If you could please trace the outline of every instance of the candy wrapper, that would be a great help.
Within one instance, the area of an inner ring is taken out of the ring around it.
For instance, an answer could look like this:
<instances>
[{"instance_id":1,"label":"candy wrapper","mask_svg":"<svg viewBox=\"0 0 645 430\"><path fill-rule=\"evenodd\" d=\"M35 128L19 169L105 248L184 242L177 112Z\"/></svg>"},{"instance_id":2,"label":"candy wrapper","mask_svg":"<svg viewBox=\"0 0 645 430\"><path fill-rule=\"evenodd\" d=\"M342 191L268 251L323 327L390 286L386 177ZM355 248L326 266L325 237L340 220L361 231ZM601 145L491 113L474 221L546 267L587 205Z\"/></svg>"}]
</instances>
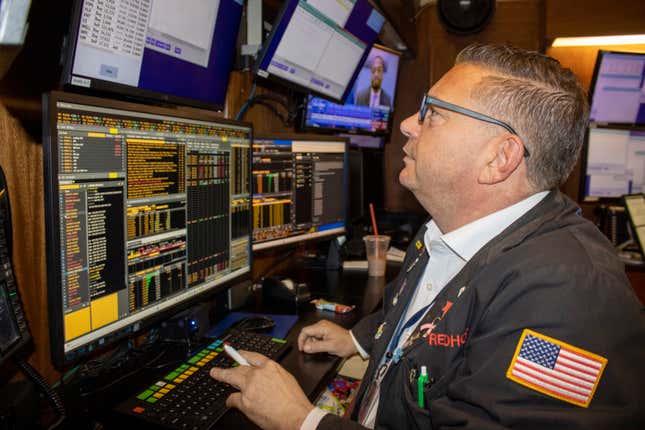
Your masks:
<instances>
[{"instance_id":1,"label":"candy wrapper","mask_svg":"<svg viewBox=\"0 0 645 430\"><path fill-rule=\"evenodd\" d=\"M349 312L353 310L356 306L350 306L324 300L325 299L316 299L309 302L315 305L316 309L322 310L326 310L334 312L340 314L344 314Z\"/></svg>"}]
</instances>

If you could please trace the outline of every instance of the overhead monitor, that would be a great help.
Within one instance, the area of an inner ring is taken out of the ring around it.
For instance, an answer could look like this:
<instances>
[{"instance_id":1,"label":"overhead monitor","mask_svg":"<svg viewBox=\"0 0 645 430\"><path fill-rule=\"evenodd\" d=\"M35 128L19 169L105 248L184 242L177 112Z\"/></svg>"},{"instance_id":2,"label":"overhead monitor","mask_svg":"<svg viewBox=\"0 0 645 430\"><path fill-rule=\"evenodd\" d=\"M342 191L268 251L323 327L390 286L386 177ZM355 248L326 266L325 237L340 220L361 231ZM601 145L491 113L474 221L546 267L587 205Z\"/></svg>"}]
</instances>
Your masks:
<instances>
[{"instance_id":1,"label":"overhead monitor","mask_svg":"<svg viewBox=\"0 0 645 430\"><path fill-rule=\"evenodd\" d=\"M49 312L53 361L58 365L77 360L100 346L111 343L147 325L182 309L205 294L217 292L251 275L251 223L250 156L252 129L249 124L225 120L203 111L182 112L65 93L51 93L44 101L44 156Z\"/></svg>"},{"instance_id":2,"label":"overhead monitor","mask_svg":"<svg viewBox=\"0 0 645 430\"><path fill-rule=\"evenodd\" d=\"M591 86L591 105L590 118L592 122L621 124L645 124L645 53L634 53L599 51Z\"/></svg>"},{"instance_id":3,"label":"overhead monitor","mask_svg":"<svg viewBox=\"0 0 645 430\"><path fill-rule=\"evenodd\" d=\"M641 193L645 191L645 127L639 130L601 127L591 127L588 132L583 159L583 167L584 177L581 182L583 186L582 195L584 200L596 200L600 198L618 198L626 194Z\"/></svg>"},{"instance_id":4,"label":"overhead monitor","mask_svg":"<svg viewBox=\"0 0 645 430\"><path fill-rule=\"evenodd\" d=\"M397 82L400 53L378 45L374 45L367 59L362 66L355 84L344 105L337 104L324 99L312 96L308 96L302 124L303 128L309 130L345 131L360 133L381 135L389 133L391 128Z\"/></svg>"},{"instance_id":5,"label":"overhead monitor","mask_svg":"<svg viewBox=\"0 0 645 430\"><path fill-rule=\"evenodd\" d=\"M257 74L262 77L277 79L303 91L313 93L337 102L345 101L366 58L384 23L384 17L366 0L286 0L280 15L264 45L257 64Z\"/></svg>"},{"instance_id":6,"label":"overhead monitor","mask_svg":"<svg viewBox=\"0 0 645 430\"><path fill-rule=\"evenodd\" d=\"M340 138L303 139L305 138L289 137L256 138L253 144L252 161L253 219L253 250L259 250L342 234L345 230L347 195L347 140Z\"/></svg>"},{"instance_id":7,"label":"overhead monitor","mask_svg":"<svg viewBox=\"0 0 645 430\"><path fill-rule=\"evenodd\" d=\"M137 0L131 1L77 0L74 6L65 71L63 75L64 84L72 87L119 93L142 98L214 109L223 109L243 7L243 0L191 0L188 6L184 1L168 0Z\"/></svg>"}]
</instances>

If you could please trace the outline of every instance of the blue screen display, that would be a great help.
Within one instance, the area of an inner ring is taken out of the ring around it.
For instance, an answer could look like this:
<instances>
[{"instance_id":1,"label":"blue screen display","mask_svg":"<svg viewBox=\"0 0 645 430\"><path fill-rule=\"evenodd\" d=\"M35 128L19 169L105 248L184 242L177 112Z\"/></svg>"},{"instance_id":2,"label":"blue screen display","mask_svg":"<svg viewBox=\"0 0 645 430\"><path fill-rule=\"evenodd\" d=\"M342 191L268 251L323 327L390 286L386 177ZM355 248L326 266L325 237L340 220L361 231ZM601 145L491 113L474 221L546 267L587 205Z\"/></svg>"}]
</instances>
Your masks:
<instances>
[{"instance_id":1,"label":"blue screen display","mask_svg":"<svg viewBox=\"0 0 645 430\"><path fill-rule=\"evenodd\" d=\"M291 84L335 101L345 101L372 45L378 36L385 19L365 0L288 0L260 58L257 73L263 77L272 77L287 81Z\"/></svg>"},{"instance_id":2,"label":"blue screen display","mask_svg":"<svg viewBox=\"0 0 645 430\"><path fill-rule=\"evenodd\" d=\"M221 108L224 104L243 7L241 0L194 0L188 8L183 2L172 0L142 0L112 4L83 0L78 8L78 25L76 31L76 40L70 76L67 81L73 85L127 92L129 87L144 91L136 95L210 107Z\"/></svg>"}]
</instances>

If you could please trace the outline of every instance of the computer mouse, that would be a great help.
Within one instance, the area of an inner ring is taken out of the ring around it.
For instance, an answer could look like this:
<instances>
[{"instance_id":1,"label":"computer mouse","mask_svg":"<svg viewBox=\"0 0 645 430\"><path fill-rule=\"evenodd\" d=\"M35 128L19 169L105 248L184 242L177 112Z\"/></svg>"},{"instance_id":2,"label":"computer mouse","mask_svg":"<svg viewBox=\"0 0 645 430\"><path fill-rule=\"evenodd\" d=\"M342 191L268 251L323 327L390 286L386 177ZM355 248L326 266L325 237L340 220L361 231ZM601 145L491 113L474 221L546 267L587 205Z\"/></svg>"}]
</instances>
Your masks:
<instances>
[{"instance_id":1,"label":"computer mouse","mask_svg":"<svg viewBox=\"0 0 645 430\"><path fill-rule=\"evenodd\" d=\"M243 331L249 331L253 332L264 333L269 331L275 327L275 321L271 318L267 316L257 315L259 316L252 316L243 318L234 324L233 328Z\"/></svg>"}]
</instances>

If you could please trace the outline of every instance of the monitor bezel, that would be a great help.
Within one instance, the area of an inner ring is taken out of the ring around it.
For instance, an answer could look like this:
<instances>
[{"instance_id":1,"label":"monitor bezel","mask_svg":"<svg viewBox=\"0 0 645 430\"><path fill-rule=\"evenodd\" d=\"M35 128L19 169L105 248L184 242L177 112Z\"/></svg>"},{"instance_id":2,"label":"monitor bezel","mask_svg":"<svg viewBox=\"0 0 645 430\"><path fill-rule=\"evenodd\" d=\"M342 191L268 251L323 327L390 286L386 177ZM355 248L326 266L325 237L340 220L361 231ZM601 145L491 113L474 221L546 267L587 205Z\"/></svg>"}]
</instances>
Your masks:
<instances>
[{"instance_id":1,"label":"monitor bezel","mask_svg":"<svg viewBox=\"0 0 645 430\"><path fill-rule=\"evenodd\" d=\"M612 51L608 50L598 50L596 60L588 94L589 109L590 111L593 104L593 99L596 88L600 67L606 54L616 54L633 55L642 56L645 60L645 52ZM616 122L596 121L590 119L590 123L608 127L640 127L645 126L645 123L633 122Z\"/></svg>"},{"instance_id":2,"label":"monitor bezel","mask_svg":"<svg viewBox=\"0 0 645 430\"><path fill-rule=\"evenodd\" d=\"M61 86L66 90L84 94L94 95L99 94L111 97L120 97L126 100L135 102L155 102L169 108L174 104L222 112L225 108L225 101L220 104L174 95L152 90L143 89L138 87L86 76L82 77L91 81L89 88L72 82L74 76L73 69L78 38L79 26L82 13L82 5L85 0L74 0L69 30L66 38L67 46L62 49L65 59L61 76ZM229 74L229 81L234 62L232 59Z\"/></svg>"},{"instance_id":3,"label":"monitor bezel","mask_svg":"<svg viewBox=\"0 0 645 430\"><path fill-rule=\"evenodd\" d=\"M60 236L56 233L61 229L57 215L61 212L57 199L59 188L55 179L58 172L58 154L52 150L59 146L51 132L56 131L56 102L65 102L158 115L235 125L249 128L251 145L248 151L252 152L253 128L251 123L222 118L209 111L203 111L192 108L173 109L150 106L65 92L54 91L43 95L43 163L44 179L47 286L51 358L55 367L62 368L75 363L85 358L110 348L121 340L143 332L147 328L182 311L199 302L210 298L241 282L252 279L253 254L251 249L252 243L252 210L249 214L249 270L193 296L189 296L172 306L113 331L110 335L114 337L101 346L83 355L78 354L72 358L67 357L64 348L65 344L62 305L62 278L60 262ZM252 179L251 168L252 158L249 152L248 180L250 185Z\"/></svg>"},{"instance_id":4,"label":"monitor bezel","mask_svg":"<svg viewBox=\"0 0 645 430\"><path fill-rule=\"evenodd\" d=\"M317 96L333 102L342 104L349 94L354 85L363 64L367 58L374 43L368 44L364 53L359 62L360 66L356 68L353 75L345 89L342 98L337 98L317 91L264 70L261 71L260 65L268 54L268 49L274 39L277 35L278 29L282 23L290 3L297 0L285 0L272 27L269 35L262 45L259 52L253 68L253 73L256 77L281 84L288 88L304 94L314 94ZM382 13L368 0L367 3L380 14Z\"/></svg>"},{"instance_id":5,"label":"monitor bezel","mask_svg":"<svg viewBox=\"0 0 645 430\"><path fill-rule=\"evenodd\" d=\"M343 164L344 162L343 182L345 191L343 197L343 225L342 230L338 229L325 230L320 232L312 233L308 233L297 235L255 243L252 240L252 252L265 252L284 247L298 245L302 243L313 243L344 235L347 231L348 215L348 170L349 166L348 162L349 140L347 137L319 135L319 136L276 133L271 133L258 136L254 136L254 141L267 140L288 140L292 141L333 142L343 142L345 146Z\"/></svg>"},{"instance_id":6,"label":"monitor bezel","mask_svg":"<svg viewBox=\"0 0 645 430\"><path fill-rule=\"evenodd\" d=\"M399 56L399 62L397 68L397 76L395 82L395 90L394 97L392 101L392 108L389 114L387 129L382 131L378 130L372 131L359 128L348 128L318 127L307 124L307 114L310 103L310 95L304 95L303 102L304 107L299 112L298 125L298 129L304 132L311 132L325 134L341 133L346 134L366 135L386 138L390 136L393 130L396 99L398 94L398 90L400 76L401 62L403 58L402 53L396 50L374 42L370 51L375 47L389 53ZM359 69L359 74L364 62ZM369 57L369 53L365 60ZM353 83L355 87L356 82Z\"/></svg>"},{"instance_id":7,"label":"monitor bezel","mask_svg":"<svg viewBox=\"0 0 645 430\"><path fill-rule=\"evenodd\" d=\"M638 232L637 227L634 221L634 217L629 204L628 205L628 201L632 199L637 199L645 202L645 195L642 193L636 193L630 194L623 195L621 199L627 214L628 222L631 228L632 238L638 247L641 254L645 255L645 237L641 237Z\"/></svg>"}]
</instances>

